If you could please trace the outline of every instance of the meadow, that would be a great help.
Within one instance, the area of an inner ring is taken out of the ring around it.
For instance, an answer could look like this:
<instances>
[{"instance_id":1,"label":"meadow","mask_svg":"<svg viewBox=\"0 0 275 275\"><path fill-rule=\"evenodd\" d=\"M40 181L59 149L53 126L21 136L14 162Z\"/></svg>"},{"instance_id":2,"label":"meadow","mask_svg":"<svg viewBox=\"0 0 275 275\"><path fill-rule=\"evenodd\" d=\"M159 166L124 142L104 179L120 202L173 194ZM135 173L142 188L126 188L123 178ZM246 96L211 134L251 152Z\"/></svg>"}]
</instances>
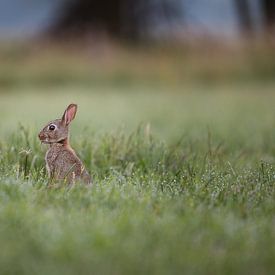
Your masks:
<instances>
[{"instance_id":1,"label":"meadow","mask_svg":"<svg viewBox=\"0 0 275 275\"><path fill-rule=\"evenodd\" d=\"M218 274L273 274L275 269L275 116L275 83L272 77L274 63L255 66L253 58L266 64L268 57L262 58L254 54L233 66L229 58L218 56L219 63L215 62L209 67L183 58L190 69L177 74L180 66L173 55L165 55L162 59L158 53L148 61L147 55L142 59L124 53L124 59L120 62L110 54L107 61L79 59L66 54L61 56L52 52L31 54L3 49L0 82L0 274ZM40 144L36 134L50 120L61 116L66 106L72 102L80 106L77 115L71 126L71 142L93 177L93 188L77 185L73 187L59 186L49 188L45 170L44 157L46 146ZM143 61L149 66L145 73L141 68ZM252 60L253 66L247 64L247 60Z\"/></svg>"}]
</instances>

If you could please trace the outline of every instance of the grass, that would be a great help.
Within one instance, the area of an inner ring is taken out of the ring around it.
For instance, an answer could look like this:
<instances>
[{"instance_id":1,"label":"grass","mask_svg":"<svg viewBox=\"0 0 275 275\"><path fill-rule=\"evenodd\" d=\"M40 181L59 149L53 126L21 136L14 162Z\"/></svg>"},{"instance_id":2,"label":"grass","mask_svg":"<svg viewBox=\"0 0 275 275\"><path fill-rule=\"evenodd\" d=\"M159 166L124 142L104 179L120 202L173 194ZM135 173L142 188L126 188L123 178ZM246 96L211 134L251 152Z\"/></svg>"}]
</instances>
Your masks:
<instances>
[{"instance_id":1,"label":"grass","mask_svg":"<svg viewBox=\"0 0 275 275\"><path fill-rule=\"evenodd\" d=\"M178 273L204 274L223 273L234 274L239 273L270 274L274 268L275 247L274 198L275 171L274 166L274 123L273 95L260 96L256 93L246 94L233 93L203 95L199 91L194 94L177 94L173 96L165 94L116 94L113 99L94 93L81 93L76 98L80 103L79 113L72 127L72 143L94 177L94 186L91 190L83 187L48 189L44 166L43 149L38 142L36 123L43 124L62 112L69 94L57 94L50 110L46 107L50 100L44 93L25 93L22 101L14 101L13 94L4 96L6 107L3 117L9 121L21 121L23 126L8 131L4 122L0 146L1 153L0 194L0 239L1 247L0 266L3 273L75 274L75 272L105 274L153 273L157 274ZM131 115L138 119L146 117L147 121L134 130L127 126L134 121ZM125 126L119 130L113 121L125 118ZM153 102L163 104L164 111L151 109ZM85 99L93 102L94 107L99 104L94 111L84 104ZM118 111L116 101L128 107ZM104 128L98 133L94 130L102 123ZM100 110L106 103L110 113ZM33 113L38 113L36 118L28 117ZM207 108L202 108L207 101ZM114 120L108 121L112 115Z\"/></svg>"},{"instance_id":2,"label":"grass","mask_svg":"<svg viewBox=\"0 0 275 275\"><path fill-rule=\"evenodd\" d=\"M148 44L144 47L138 46L123 47L110 41L103 43L91 40L85 43L76 44L70 41L65 42L61 45L57 45L43 41L37 42L0 44L0 57L1 61L0 72L0 87L6 90L33 86L38 87L70 87L74 85L81 87L110 87L126 88L138 86L154 86L159 88L168 84L171 87L182 87L182 85L197 83L203 87L211 85L236 82L241 84L252 83L274 83L275 65L275 57L273 44L253 40L239 45L237 42L231 46L226 43L210 43L204 40L189 44L177 46L172 43L155 45Z\"/></svg>"},{"instance_id":3,"label":"grass","mask_svg":"<svg viewBox=\"0 0 275 275\"><path fill-rule=\"evenodd\" d=\"M164 86L138 85L105 85L95 86L74 84L65 86L30 85L23 85L19 80L16 85L10 85L7 92L1 84L0 101L1 116L0 131L0 274L7 274L237 274L270 274L274 272L275 244L275 133L274 84L258 82L239 83L239 81L214 85L170 85L169 80ZM61 115L66 105L71 102L78 102L79 110L71 129L71 142L93 177L95 185L91 188L79 185L69 189L65 186L48 188L44 160L46 147L39 144L37 133L46 122Z\"/></svg>"}]
</instances>

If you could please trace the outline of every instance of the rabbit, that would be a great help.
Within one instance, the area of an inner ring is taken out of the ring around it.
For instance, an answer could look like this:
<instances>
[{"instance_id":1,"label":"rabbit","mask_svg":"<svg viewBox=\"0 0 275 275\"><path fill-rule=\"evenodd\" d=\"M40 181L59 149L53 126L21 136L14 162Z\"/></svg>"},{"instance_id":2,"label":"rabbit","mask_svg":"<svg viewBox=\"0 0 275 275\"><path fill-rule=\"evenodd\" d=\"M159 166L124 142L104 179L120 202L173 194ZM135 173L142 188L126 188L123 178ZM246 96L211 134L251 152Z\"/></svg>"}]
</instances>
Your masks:
<instances>
[{"instance_id":1,"label":"rabbit","mask_svg":"<svg viewBox=\"0 0 275 275\"><path fill-rule=\"evenodd\" d=\"M69 144L69 126L71 122L75 117L77 110L77 104L70 104L66 109L61 119L56 119L50 122L42 129L38 135L41 143L49 144L49 148L45 155L46 166L50 180L51 181L64 181L70 185L75 183L77 181L82 181L88 185L92 184L91 178L89 174L85 168L83 164Z\"/></svg>"}]
</instances>

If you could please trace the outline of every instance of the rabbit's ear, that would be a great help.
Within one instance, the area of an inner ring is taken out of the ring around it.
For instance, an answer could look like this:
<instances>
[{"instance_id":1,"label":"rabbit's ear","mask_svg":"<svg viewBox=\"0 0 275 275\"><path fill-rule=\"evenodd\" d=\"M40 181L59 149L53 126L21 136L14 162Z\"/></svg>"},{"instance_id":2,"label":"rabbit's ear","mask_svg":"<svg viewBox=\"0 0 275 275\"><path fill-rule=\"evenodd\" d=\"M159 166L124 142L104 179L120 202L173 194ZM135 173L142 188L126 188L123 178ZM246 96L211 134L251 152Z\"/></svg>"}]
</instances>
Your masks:
<instances>
[{"instance_id":1,"label":"rabbit's ear","mask_svg":"<svg viewBox=\"0 0 275 275\"><path fill-rule=\"evenodd\" d=\"M65 111L62 117L62 122L66 125L68 125L74 118L76 114L77 110L77 105L75 104L70 104Z\"/></svg>"}]
</instances>

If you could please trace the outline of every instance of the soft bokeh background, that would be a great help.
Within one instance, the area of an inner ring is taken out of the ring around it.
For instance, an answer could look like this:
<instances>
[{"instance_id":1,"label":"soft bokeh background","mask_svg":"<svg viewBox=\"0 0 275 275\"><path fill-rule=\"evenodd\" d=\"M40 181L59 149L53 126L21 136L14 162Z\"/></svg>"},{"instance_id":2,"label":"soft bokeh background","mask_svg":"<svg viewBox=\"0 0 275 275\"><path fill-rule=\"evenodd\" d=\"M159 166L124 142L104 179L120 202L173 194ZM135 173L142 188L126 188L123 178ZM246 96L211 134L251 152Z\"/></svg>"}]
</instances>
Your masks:
<instances>
[{"instance_id":1,"label":"soft bokeh background","mask_svg":"<svg viewBox=\"0 0 275 275\"><path fill-rule=\"evenodd\" d=\"M254 132L252 120L270 116L262 112L255 118L251 117L252 113L238 114L242 108L272 110L275 68L274 41L274 5L272 1L251 0L211 1L166 0L136 1L117 0L110 3L106 1L48 1L16 0L6 1L0 0L0 101L2 117L0 124L1 134L16 128L19 122L37 129L45 122L60 115L67 104L71 102L79 103L79 119L73 127L77 136L84 126L97 132L113 130L119 128L132 129L141 123L150 123L152 130L163 138L176 138L182 136L188 123L197 130L214 124L229 130L236 120L241 120Z\"/></svg>"}]
</instances>

